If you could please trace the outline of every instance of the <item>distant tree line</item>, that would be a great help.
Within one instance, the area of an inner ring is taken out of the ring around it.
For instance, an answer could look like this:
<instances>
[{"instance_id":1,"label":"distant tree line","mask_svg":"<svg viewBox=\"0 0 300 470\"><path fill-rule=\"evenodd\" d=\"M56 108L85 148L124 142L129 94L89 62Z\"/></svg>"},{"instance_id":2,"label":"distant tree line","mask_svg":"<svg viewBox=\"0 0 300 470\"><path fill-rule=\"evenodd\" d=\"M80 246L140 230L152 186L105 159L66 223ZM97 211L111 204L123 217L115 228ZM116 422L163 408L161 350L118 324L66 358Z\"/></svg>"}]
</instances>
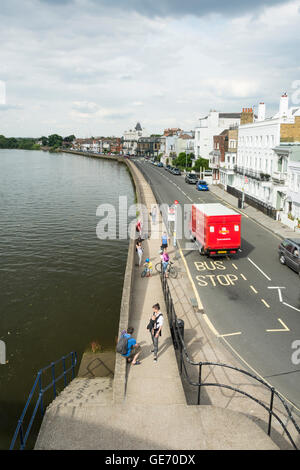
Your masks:
<instances>
[{"instance_id":1,"label":"distant tree line","mask_svg":"<svg viewBox=\"0 0 300 470\"><path fill-rule=\"evenodd\" d=\"M45 146L50 147L54 149L62 147L63 145L67 146L71 144L75 139L75 135L70 135L66 137L63 137L57 134L52 134L47 137L43 136L39 139L42 143L42 146Z\"/></svg>"},{"instance_id":2,"label":"distant tree line","mask_svg":"<svg viewBox=\"0 0 300 470\"><path fill-rule=\"evenodd\" d=\"M33 150L37 150L41 147L36 143L38 139L30 138L18 138L12 137L8 138L4 137L6 136L0 135L0 148L3 149L18 149Z\"/></svg>"},{"instance_id":3,"label":"distant tree line","mask_svg":"<svg viewBox=\"0 0 300 470\"><path fill-rule=\"evenodd\" d=\"M53 151L63 146L69 147L75 138L74 134L66 137L63 137L57 134L52 134L47 137L43 136L39 139L35 138L19 138L11 137L7 138L0 134L0 149L17 149L34 150L38 150L42 147L50 147Z\"/></svg>"}]
</instances>

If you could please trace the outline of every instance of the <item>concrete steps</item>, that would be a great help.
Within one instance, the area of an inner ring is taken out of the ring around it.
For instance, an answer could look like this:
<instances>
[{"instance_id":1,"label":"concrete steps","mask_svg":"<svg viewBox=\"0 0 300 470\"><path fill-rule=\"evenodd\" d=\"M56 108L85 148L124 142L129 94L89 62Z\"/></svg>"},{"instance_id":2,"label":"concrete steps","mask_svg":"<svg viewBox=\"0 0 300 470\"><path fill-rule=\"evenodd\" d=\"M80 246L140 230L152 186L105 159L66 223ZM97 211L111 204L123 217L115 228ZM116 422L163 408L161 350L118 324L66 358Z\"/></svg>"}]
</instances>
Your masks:
<instances>
[{"instance_id":1,"label":"concrete steps","mask_svg":"<svg viewBox=\"0 0 300 470\"><path fill-rule=\"evenodd\" d=\"M87 450L117 450L151 450L168 449L172 450L203 449L217 450L222 449L279 449L258 425L247 418L243 414L211 406L163 405L156 406L131 404L122 405L94 404L90 402L81 406L53 406L48 408L35 448L39 450L57 450L61 449L74 450L80 449Z\"/></svg>"}]
</instances>

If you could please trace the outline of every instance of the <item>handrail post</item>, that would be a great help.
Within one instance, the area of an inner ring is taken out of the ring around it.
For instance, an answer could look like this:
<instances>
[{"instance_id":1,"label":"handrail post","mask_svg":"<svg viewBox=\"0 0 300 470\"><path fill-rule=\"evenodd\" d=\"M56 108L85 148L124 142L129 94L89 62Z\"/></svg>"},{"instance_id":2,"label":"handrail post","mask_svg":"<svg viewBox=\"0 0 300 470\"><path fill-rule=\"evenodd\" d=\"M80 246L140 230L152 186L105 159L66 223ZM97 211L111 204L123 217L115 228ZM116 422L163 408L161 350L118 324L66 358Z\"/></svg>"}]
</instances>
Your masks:
<instances>
[{"instance_id":1,"label":"handrail post","mask_svg":"<svg viewBox=\"0 0 300 470\"><path fill-rule=\"evenodd\" d=\"M202 372L202 362L200 362L199 365L199 373L198 380L199 378L198 383L198 397L197 404L200 405L200 398L201 388Z\"/></svg>"},{"instance_id":2,"label":"handrail post","mask_svg":"<svg viewBox=\"0 0 300 470\"><path fill-rule=\"evenodd\" d=\"M51 364L52 376L53 386L54 398L56 398L56 392L55 377L55 363L52 362Z\"/></svg>"},{"instance_id":3,"label":"handrail post","mask_svg":"<svg viewBox=\"0 0 300 470\"><path fill-rule=\"evenodd\" d=\"M269 415L268 432L269 437L271 433L271 427L272 415L273 409L274 393L274 387L272 387L271 390L271 397L270 404Z\"/></svg>"}]
</instances>

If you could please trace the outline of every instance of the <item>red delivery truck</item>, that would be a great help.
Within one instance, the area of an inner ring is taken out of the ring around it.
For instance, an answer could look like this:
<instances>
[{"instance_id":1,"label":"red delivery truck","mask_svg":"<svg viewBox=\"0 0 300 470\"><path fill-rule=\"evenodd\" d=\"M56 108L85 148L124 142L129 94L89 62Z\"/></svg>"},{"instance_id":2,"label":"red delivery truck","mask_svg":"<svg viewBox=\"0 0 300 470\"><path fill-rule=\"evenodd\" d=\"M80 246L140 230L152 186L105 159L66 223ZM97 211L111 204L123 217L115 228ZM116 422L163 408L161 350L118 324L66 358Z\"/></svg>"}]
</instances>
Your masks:
<instances>
[{"instance_id":1,"label":"red delivery truck","mask_svg":"<svg viewBox=\"0 0 300 470\"><path fill-rule=\"evenodd\" d=\"M191 213L190 228L191 237L198 246L201 254L206 254L210 256L234 255L241 247L241 215L233 210L219 203L209 203L207 204L193 204Z\"/></svg>"}]
</instances>

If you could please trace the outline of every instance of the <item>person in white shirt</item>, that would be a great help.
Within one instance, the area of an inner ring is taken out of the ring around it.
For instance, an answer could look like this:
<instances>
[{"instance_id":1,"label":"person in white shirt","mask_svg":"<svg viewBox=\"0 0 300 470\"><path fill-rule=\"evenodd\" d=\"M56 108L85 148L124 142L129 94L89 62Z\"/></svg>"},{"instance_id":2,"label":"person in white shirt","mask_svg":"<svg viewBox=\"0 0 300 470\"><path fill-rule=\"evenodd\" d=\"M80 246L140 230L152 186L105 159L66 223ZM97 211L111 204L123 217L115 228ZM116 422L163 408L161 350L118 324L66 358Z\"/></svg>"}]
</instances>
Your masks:
<instances>
[{"instance_id":1,"label":"person in white shirt","mask_svg":"<svg viewBox=\"0 0 300 470\"><path fill-rule=\"evenodd\" d=\"M154 354L154 362L157 362L158 350L158 344L159 336L161 336L161 331L163 326L164 318L163 320L163 315L160 310L160 307L159 302L152 307L154 310L152 318L153 322L153 327L151 331L151 336L153 344L154 347L152 351Z\"/></svg>"}]
</instances>

